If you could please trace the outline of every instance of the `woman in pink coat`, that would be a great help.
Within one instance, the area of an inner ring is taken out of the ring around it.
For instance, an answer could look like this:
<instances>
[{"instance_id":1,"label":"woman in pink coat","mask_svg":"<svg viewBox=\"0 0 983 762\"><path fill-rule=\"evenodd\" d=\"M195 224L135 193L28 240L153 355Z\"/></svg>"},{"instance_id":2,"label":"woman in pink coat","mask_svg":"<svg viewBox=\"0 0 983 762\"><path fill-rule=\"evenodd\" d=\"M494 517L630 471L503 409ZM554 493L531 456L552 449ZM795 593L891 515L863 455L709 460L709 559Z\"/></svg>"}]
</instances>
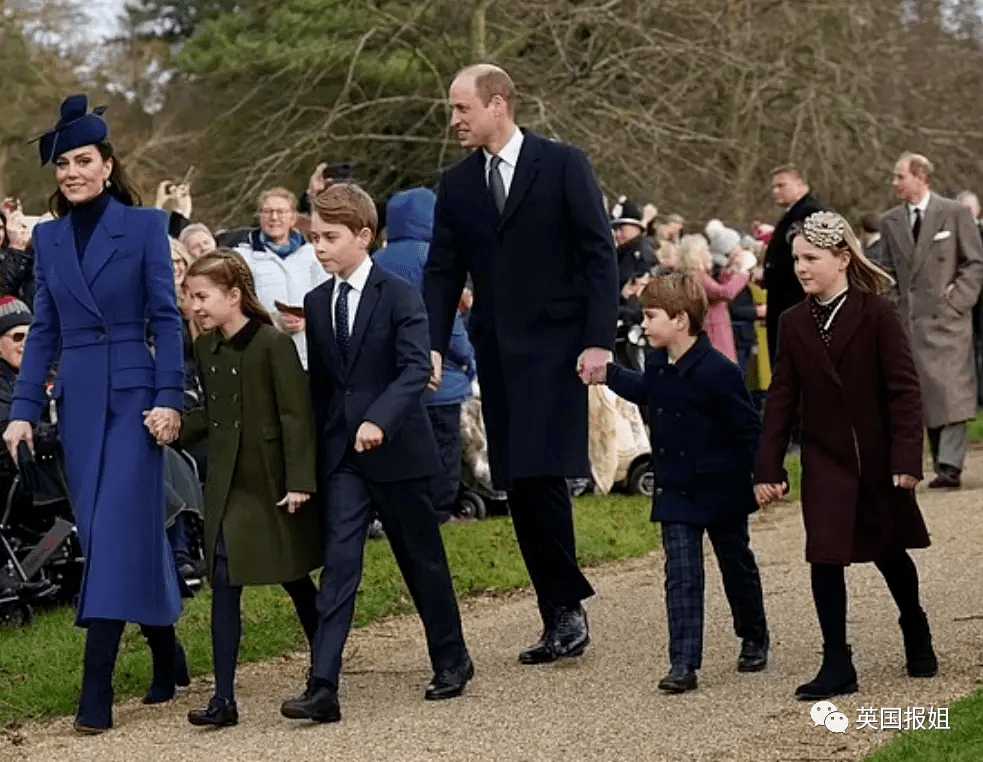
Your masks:
<instances>
[{"instance_id":1,"label":"woman in pink coat","mask_svg":"<svg viewBox=\"0 0 983 762\"><path fill-rule=\"evenodd\" d=\"M704 236L697 234L683 236L678 248L679 257L682 269L687 269L702 277L710 306L704 326L712 345L736 364L736 350L728 303L748 285L748 277L741 273L734 272L728 268L720 272L719 281L711 277L710 273L712 262L707 240Z\"/></svg>"}]
</instances>

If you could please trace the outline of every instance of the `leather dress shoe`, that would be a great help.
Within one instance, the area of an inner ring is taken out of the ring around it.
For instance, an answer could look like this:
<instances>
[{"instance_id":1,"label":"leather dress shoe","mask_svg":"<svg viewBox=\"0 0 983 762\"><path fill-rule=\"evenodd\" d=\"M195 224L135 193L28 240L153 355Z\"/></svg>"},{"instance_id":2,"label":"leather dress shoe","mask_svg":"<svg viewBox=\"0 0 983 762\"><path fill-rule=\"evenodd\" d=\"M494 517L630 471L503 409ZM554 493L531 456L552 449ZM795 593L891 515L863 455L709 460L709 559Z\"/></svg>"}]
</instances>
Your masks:
<instances>
[{"instance_id":1,"label":"leather dress shoe","mask_svg":"<svg viewBox=\"0 0 983 762\"><path fill-rule=\"evenodd\" d=\"M955 467L943 464L938 467L938 471L936 476L928 485L928 489L959 489L961 486L961 470Z\"/></svg>"},{"instance_id":2,"label":"leather dress shoe","mask_svg":"<svg viewBox=\"0 0 983 762\"><path fill-rule=\"evenodd\" d=\"M89 736L99 735L110 729L111 725L108 727L95 727L84 724L77 720L74 720L73 727L77 734Z\"/></svg>"},{"instance_id":3,"label":"leather dress shoe","mask_svg":"<svg viewBox=\"0 0 983 762\"><path fill-rule=\"evenodd\" d=\"M519 657L520 664L531 665L549 663L555 661L559 658L553 646L554 638L553 631L551 630L545 630L536 643L520 652Z\"/></svg>"},{"instance_id":4,"label":"leather dress shoe","mask_svg":"<svg viewBox=\"0 0 983 762\"><path fill-rule=\"evenodd\" d=\"M196 726L224 727L237 725L239 720L236 702L217 696L213 696L205 709L189 711L188 716L189 723Z\"/></svg>"},{"instance_id":5,"label":"leather dress shoe","mask_svg":"<svg viewBox=\"0 0 983 762\"><path fill-rule=\"evenodd\" d=\"M441 700L460 696L464 691L467 684L474 676L475 672L473 664L469 656L465 656L464 660L456 666L436 672L425 692L425 700Z\"/></svg>"},{"instance_id":6,"label":"leather dress shoe","mask_svg":"<svg viewBox=\"0 0 983 762\"><path fill-rule=\"evenodd\" d=\"M285 700L281 706L281 714L285 717L292 719L306 719L321 723L336 722L341 719L340 707L336 690L327 686L309 684L302 696Z\"/></svg>"},{"instance_id":7,"label":"leather dress shoe","mask_svg":"<svg viewBox=\"0 0 983 762\"><path fill-rule=\"evenodd\" d=\"M582 655L590 641L588 624L585 610L581 604L576 607L564 609L559 612L554 631L554 647L559 657L574 657Z\"/></svg>"},{"instance_id":8,"label":"leather dress shoe","mask_svg":"<svg viewBox=\"0 0 983 762\"><path fill-rule=\"evenodd\" d=\"M757 641L750 639L746 639L742 642L742 646L738 661L738 666L737 668L739 672L757 672L766 668L768 661L769 638L766 636L763 641Z\"/></svg>"},{"instance_id":9,"label":"leather dress shoe","mask_svg":"<svg viewBox=\"0 0 983 762\"><path fill-rule=\"evenodd\" d=\"M696 689L697 687L697 676L695 670L688 667L673 665L670 669L669 673L659 681L658 688L668 693L677 694Z\"/></svg>"}]
</instances>

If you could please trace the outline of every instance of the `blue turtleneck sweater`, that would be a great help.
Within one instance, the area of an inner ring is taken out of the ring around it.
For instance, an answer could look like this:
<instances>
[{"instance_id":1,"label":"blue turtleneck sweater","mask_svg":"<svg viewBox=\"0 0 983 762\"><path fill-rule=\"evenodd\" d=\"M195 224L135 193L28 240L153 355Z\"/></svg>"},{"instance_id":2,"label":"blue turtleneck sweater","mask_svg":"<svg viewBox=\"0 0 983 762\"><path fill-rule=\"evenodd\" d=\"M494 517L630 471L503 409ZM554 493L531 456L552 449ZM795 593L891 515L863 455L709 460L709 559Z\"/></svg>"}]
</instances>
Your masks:
<instances>
[{"instance_id":1,"label":"blue turtleneck sweater","mask_svg":"<svg viewBox=\"0 0 983 762\"><path fill-rule=\"evenodd\" d=\"M92 200L75 206L70 210L70 216L79 262L83 260L84 254L95 228L108 206L111 197L108 193L104 193Z\"/></svg>"}]
</instances>

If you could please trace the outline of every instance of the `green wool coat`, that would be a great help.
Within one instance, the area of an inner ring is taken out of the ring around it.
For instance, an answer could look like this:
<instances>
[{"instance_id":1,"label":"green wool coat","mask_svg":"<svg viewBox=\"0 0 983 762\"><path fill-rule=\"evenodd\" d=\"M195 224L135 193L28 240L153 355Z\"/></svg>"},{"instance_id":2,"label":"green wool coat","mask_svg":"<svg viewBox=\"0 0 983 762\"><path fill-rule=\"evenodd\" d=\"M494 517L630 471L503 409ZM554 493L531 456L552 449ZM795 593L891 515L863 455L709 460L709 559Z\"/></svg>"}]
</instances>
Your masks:
<instances>
[{"instance_id":1,"label":"green wool coat","mask_svg":"<svg viewBox=\"0 0 983 762\"><path fill-rule=\"evenodd\" d=\"M185 413L180 443L187 447L208 436L208 471L205 489L204 537L209 572L213 573L215 551L220 529L224 536L228 554L230 583L240 585L274 584L297 580L323 564L323 532L313 499L292 516L276 504L290 491L313 493L316 487L316 443L314 419L307 380L290 337L270 325L253 320L229 340L216 331L197 338L193 349L201 373L206 399L205 408Z\"/></svg>"}]
</instances>

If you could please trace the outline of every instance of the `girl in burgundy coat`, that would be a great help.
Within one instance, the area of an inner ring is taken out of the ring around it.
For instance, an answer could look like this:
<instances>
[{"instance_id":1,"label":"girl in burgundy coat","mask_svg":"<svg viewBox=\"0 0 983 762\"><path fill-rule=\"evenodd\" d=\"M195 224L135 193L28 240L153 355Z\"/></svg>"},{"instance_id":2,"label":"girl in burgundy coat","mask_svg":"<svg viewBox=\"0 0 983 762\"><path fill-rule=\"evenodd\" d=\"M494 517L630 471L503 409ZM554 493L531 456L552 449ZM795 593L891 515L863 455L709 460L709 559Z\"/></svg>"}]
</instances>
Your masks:
<instances>
[{"instance_id":1,"label":"girl in burgundy coat","mask_svg":"<svg viewBox=\"0 0 983 762\"><path fill-rule=\"evenodd\" d=\"M899 609L909 676L930 677L938 671L927 618L919 603L917 570L906 549L928 547L929 537L912 490L922 477L923 429L920 389L910 347L891 303L875 294L892 284L890 277L868 262L845 218L831 212L817 212L807 218L792 243L796 272L808 298L781 316L777 357L767 403L755 477L757 502L763 508L789 489L783 462L798 408L802 413L802 502L806 535L806 557L811 566L812 589L824 642L822 666L816 678L795 691L802 700L816 700L857 691L857 678L846 637L845 565L857 562L874 562L883 575Z\"/></svg>"}]
</instances>

